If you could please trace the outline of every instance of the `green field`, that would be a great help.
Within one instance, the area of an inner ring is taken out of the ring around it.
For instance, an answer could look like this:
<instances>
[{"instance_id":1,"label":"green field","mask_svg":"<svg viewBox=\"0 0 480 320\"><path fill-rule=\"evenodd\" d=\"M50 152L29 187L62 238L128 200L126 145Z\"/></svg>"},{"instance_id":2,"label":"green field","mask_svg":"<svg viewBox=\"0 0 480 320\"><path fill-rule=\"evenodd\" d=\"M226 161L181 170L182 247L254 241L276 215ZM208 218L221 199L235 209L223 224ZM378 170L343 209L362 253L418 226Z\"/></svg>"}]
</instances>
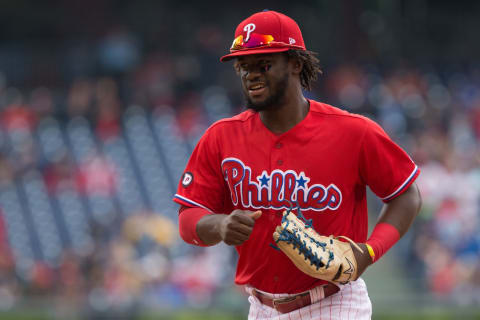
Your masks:
<instances>
[{"instance_id":1,"label":"green field","mask_svg":"<svg viewBox=\"0 0 480 320\"><path fill-rule=\"evenodd\" d=\"M391 312L381 311L374 312L373 320L446 320L480 319L480 311L476 308L469 308L463 309L457 308L453 309L449 308L438 308L434 309L412 309L401 311L397 310ZM82 318L81 316L70 318L72 320L88 320L92 319L119 320L125 319L126 320L246 320L246 314L235 314L224 312L193 311L172 312L153 312L145 313L135 317L130 317L118 318L117 316L93 317L88 317ZM6 313L0 313L0 320L51 320L64 319L51 315L45 311L34 310L26 311L17 310Z\"/></svg>"}]
</instances>

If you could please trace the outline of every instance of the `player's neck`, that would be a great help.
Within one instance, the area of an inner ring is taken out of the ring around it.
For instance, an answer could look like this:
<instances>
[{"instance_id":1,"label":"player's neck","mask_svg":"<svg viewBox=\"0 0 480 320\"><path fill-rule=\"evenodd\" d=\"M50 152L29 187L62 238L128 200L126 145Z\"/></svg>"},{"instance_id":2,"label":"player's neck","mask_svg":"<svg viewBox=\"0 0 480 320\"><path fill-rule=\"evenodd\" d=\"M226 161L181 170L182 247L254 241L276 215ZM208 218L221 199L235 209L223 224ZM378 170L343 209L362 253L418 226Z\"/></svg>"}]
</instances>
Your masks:
<instances>
[{"instance_id":1,"label":"player's neck","mask_svg":"<svg viewBox=\"0 0 480 320\"><path fill-rule=\"evenodd\" d=\"M310 107L307 99L302 94L291 96L292 98L287 100L278 108L271 110L260 111L260 118L263 124L271 131L276 134L281 134L287 132L300 122L307 116Z\"/></svg>"}]
</instances>

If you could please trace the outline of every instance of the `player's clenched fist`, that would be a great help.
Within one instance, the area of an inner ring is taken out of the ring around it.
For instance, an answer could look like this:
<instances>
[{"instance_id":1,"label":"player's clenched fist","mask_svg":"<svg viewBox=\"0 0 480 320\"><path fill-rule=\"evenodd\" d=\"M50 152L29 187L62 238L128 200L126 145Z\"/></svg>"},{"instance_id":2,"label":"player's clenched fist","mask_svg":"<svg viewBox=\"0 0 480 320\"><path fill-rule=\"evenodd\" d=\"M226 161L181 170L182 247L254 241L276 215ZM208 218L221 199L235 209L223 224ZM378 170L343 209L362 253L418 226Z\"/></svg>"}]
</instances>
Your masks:
<instances>
[{"instance_id":1,"label":"player's clenched fist","mask_svg":"<svg viewBox=\"0 0 480 320\"><path fill-rule=\"evenodd\" d=\"M224 242L228 245L239 245L245 242L249 237L253 229L255 222L261 215L261 211L255 211L255 212L237 209L230 214L223 217L219 222L219 233L222 240Z\"/></svg>"}]
</instances>

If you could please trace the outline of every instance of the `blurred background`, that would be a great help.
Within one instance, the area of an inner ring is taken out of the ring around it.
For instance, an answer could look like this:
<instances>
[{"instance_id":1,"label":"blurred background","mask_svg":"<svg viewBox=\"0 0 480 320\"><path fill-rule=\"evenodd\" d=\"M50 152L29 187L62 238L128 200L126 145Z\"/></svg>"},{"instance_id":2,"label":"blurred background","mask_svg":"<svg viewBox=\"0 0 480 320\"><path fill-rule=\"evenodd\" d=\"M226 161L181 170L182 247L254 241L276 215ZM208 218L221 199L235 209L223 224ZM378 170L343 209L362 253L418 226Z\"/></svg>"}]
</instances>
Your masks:
<instances>
[{"instance_id":1,"label":"blurred background","mask_svg":"<svg viewBox=\"0 0 480 320\"><path fill-rule=\"evenodd\" d=\"M418 180L425 205L409 233L379 262L364 273L374 307L374 319L480 319L480 38L480 1L394 0L245 1L233 3L222 1L130 1L96 0L46 1L20 0L0 2L0 319L246 319L248 306L243 289L232 285L236 253L224 244L208 249L184 245L177 233L177 206L171 200L189 155L204 130L213 122L244 110L240 84L230 62L222 65L217 59L229 49L237 24L247 16L266 8L283 12L299 22L308 49L318 52L324 73L307 96L375 119L420 165L422 172ZM369 202L370 221L373 226L382 204L372 196Z\"/></svg>"}]
</instances>

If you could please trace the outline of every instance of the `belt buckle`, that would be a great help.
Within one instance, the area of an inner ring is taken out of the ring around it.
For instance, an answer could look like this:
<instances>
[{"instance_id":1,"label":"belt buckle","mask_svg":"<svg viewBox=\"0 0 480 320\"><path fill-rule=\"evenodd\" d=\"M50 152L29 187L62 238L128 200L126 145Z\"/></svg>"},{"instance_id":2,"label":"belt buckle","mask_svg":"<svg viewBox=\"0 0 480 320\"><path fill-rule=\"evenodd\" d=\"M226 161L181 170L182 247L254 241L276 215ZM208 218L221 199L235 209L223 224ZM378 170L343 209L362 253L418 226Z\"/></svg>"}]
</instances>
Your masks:
<instances>
[{"instance_id":1,"label":"belt buckle","mask_svg":"<svg viewBox=\"0 0 480 320\"><path fill-rule=\"evenodd\" d=\"M294 300L297 298L297 295L296 295L292 297L276 298L272 299L272 302L274 309L278 311L277 306L278 308L278 304L281 304L293 301Z\"/></svg>"}]
</instances>

